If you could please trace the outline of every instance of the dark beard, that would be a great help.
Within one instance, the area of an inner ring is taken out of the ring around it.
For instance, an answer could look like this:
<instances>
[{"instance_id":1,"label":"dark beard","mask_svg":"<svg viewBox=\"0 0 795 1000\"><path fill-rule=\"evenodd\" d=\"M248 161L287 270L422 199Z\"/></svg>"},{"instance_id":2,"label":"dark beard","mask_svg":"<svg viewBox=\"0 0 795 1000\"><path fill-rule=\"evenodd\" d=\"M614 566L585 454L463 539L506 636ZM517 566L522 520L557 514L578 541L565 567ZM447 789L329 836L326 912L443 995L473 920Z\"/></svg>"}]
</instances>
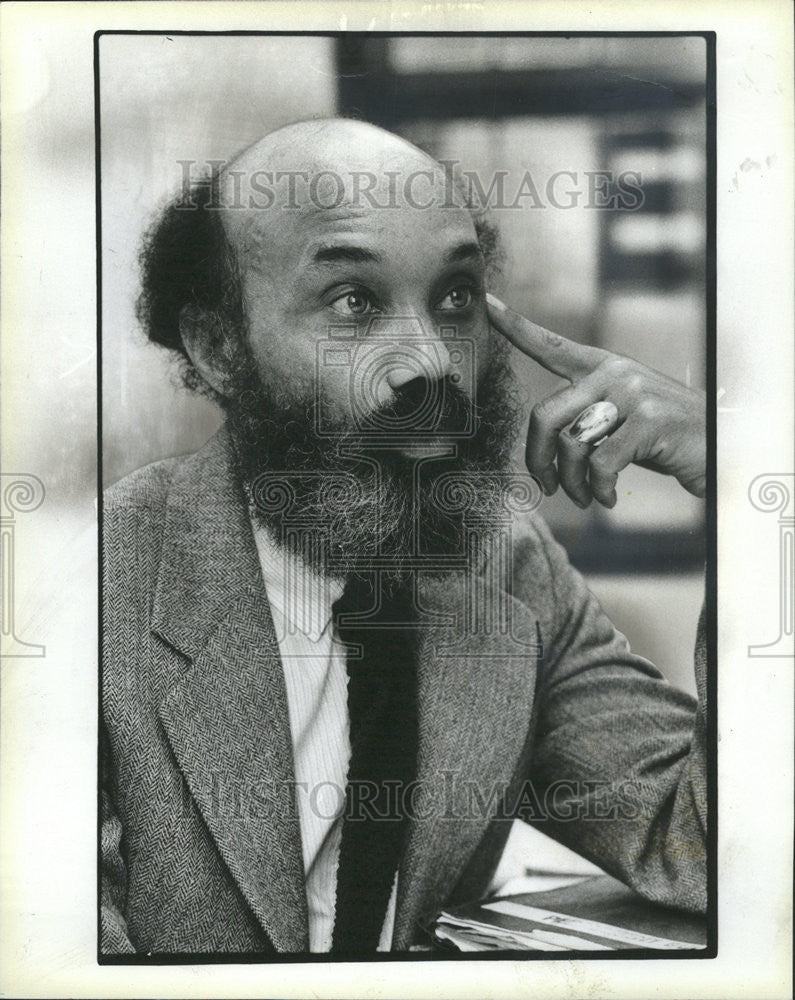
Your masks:
<instances>
[{"instance_id":1,"label":"dark beard","mask_svg":"<svg viewBox=\"0 0 795 1000\"><path fill-rule=\"evenodd\" d=\"M252 357L241 358L228 384L227 408L239 479L247 493L253 518L278 544L299 555L316 573L346 578L378 567L383 583L395 585L416 569L433 576L464 565L473 555L473 528L487 534L505 508L503 500L504 478L518 426L520 409L515 399L507 348L499 341L477 388L477 405L448 378L432 385L417 378L396 392L392 402L352 429L349 422L324 420L322 433L318 432L316 401L298 402L279 396L262 383ZM413 415L421 411L424 435L456 435L453 455L444 455L450 448L437 442L423 450L428 456L409 457L385 443L399 429L405 442L423 440L411 431Z\"/></svg>"}]
</instances>

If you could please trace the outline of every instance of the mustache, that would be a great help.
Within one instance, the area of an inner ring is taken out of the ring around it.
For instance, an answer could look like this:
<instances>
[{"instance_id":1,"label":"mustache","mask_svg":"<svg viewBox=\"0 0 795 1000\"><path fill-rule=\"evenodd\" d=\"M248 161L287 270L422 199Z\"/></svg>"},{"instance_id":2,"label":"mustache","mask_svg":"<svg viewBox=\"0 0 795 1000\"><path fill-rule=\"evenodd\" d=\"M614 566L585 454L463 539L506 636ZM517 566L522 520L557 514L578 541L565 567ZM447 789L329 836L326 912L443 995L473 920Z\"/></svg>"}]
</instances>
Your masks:
<instances>
[{"instance_id":1,"label":"mustache","mask_svg":"<svg viewBox=\"0 0 795 1000\"><path fill-rule=\"evenodd\" d=\"M359 423L363 431L430 433L462 433L476 426L477 408L475 401L454 383L449 375L433 381L417 377L395 390L392 399L360 418Z\"/></svg>"},{"instance_id":2,"label":"mustache","mask_svg":"<svg viewBox=\"0 0 795 1000\"><path fill-rule=\"evenodd\" d=\"M518 428L521 413L506 344L495 344L486 364L473 384L463 389L449 374L436 379L419 376L394 389L391 398L384 404L361 411L354 405L354 413L345 416L329 413L330 401L320 392L294 396L284 384L269 385L246 346L230 373L225 409L228 423L236 444L239 474L243 480L253 481L261 471L297 468L331 471L352 460L341 455L341 448L353 447L364 452L377 452L385 467L397 462L403 470L401 455L389 448L382 456L379 439L393 443L399 436L456 434L456 462L493 467L502 461Z\"/></svg>"}]
</instances>

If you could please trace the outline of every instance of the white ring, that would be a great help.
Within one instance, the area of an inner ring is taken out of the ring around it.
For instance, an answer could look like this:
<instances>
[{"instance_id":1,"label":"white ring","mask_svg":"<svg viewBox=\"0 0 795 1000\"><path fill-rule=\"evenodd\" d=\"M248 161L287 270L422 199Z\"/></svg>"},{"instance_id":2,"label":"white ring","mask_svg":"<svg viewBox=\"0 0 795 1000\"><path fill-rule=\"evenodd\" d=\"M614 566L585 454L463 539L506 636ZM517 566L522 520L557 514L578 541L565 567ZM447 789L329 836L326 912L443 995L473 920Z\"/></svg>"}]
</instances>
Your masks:
<instances>
[{"instance_id":1,"label":"white ring","mask_svg":"<svg viewBox=\"0 0 795 1000\"><path fill-rule=\"evenodd\" d=\"M598 401L582 411L571 426L569 433L578 443L587 444L597 448L616 427L619 420L619 412L616 406L610 401Z\"/></svg>"}]
</instances>

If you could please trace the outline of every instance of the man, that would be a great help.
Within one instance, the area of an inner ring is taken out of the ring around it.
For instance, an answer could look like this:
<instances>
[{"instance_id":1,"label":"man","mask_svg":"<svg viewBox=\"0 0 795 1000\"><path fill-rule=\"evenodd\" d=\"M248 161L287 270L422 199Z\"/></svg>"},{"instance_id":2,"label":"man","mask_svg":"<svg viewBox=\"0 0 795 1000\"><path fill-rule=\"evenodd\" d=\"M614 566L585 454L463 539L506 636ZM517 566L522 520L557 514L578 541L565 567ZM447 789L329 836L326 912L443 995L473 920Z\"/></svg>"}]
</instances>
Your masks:
<instances>
[{"instance_id":1,"label":"man","mask_svg":"<svg viewBox=\"0 0 795 1000\"><path fill-rule=\"evenodd\" d=\"M693 494L704 496L704 397L634 362L564 340L533 325L486 293L492 234L436 162L402 140L365 123L328 120L294 124L271 134L166 209L147 240L140 314L151 339L179 355L187 384L220 402L227 424L198 454L143 468L108 491L104 506L102 952L164 953L363 952L410 949L442 904L478 896L489 884L514 815L529 819L650 898L696 911L705 906L705 760L703 635L695 656L700 705L673 689L615 630L532 508L535 482L550 494L560 485L578 506L615 504L617 473L634 461L674 476ZM507 359L511 343L571 384L534 408L525 452L532 479L523 483L507 470L517 419ZM284 198L272 196L279 179L288 182Z\"/></svg>"}]
</instances>

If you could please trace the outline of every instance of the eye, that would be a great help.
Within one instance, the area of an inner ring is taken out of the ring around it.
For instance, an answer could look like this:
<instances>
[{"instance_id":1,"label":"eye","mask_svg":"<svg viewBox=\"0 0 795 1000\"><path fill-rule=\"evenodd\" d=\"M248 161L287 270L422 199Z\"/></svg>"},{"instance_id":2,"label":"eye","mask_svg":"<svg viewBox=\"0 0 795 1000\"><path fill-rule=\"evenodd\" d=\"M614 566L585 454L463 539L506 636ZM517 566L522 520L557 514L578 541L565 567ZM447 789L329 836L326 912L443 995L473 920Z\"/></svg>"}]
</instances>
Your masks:
<instances>
[{"instance_id":1,"label":"eye","mask_svg":"<svg viewBox=\"0 0 795 1000\"><path fill-rule=\"evenodd\" d=\"M355 289L346 292L334 300L330 304L332 309L344 315L364 315L375 311L375 306L369 294L359 289Z\"/></svg>"},{"instance_id":2,"label":"eye","mask_svg":"<svg viewBox=\"0 0 795 1000\"><path fill-rule=\"evenodd\" d=\"M437 304L437 309L442 310L460 310L468 308L474 300L473 290L470 286L462 285L451 289L443 299Z\"/></svg>"}]
</instances>

